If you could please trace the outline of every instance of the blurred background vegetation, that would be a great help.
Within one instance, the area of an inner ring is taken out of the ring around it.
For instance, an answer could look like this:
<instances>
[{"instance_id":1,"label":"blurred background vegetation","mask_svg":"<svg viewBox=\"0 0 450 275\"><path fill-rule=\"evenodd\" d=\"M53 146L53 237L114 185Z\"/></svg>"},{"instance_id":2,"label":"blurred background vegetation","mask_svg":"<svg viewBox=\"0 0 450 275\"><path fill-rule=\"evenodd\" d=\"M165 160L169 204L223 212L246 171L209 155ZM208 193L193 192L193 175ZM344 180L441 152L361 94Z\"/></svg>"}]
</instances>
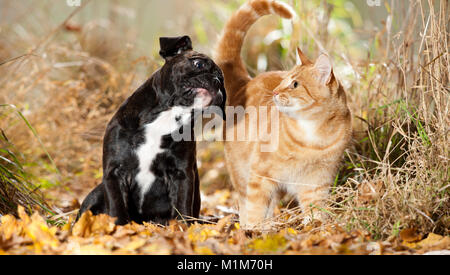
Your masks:
<instances>
[{"instance_id":1,"label":"blurred background vegetation","mask_svg":"<svg viewBox=\"0 0 450 275\"><path fill-rule=\"evenodd\" d=\"M337 220L344 222L349 229L362 228L377 238L398 234L400 229L410 227L447 234L450 226L448 128L449 124L449 22L448 1L416 0L379 0L380 6L368 5L378 1L342 0L317 0L307 1L287 0L298 12L300 20L296 24L271 16L263 18L250 30L242 54L252 75L268 70L288 69L295 63L294 47L299 46L313 59L321 52L328 52L334 60L336 74L346 88L354 118L354 142L346 155L344 164L333 186L333 212ZM69 6L65 0L0 0L0 105L0 214L14 213L17 204L44 209L49 216L76 210L78 203L101 179L101 147L103 134L107 123L118 107L163 61L158 55L160 36L191 35L196 50L212 56L216 39L230 16L245 0L154 0L81 0L81 7ZM199 147L199 163L203 193L207 197L219 190L231 190L224 164L222 144L202 142Z\"/></svg>"}]
</instances>

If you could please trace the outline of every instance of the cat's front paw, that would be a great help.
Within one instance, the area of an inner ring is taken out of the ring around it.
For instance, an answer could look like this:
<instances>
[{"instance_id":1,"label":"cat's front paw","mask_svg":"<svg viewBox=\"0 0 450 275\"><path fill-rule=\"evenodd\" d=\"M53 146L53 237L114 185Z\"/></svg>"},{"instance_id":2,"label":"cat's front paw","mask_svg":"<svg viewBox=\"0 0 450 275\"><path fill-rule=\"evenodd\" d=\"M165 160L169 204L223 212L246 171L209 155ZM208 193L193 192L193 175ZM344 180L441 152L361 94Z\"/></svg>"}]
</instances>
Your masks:
<instances>
[{"instance_id":1,"label":"cat's front paw","mask_svg":"<svg viewBox=\"0 0 450 275\"><path fill-rule=\"evenodd\" d=\"M247 223L241 223L240 225L241 229L248 231L255 231L268 232L272 230L272 226L271 226L270 222L253 223L249 222Z\"/></svg>"}]
</instances>

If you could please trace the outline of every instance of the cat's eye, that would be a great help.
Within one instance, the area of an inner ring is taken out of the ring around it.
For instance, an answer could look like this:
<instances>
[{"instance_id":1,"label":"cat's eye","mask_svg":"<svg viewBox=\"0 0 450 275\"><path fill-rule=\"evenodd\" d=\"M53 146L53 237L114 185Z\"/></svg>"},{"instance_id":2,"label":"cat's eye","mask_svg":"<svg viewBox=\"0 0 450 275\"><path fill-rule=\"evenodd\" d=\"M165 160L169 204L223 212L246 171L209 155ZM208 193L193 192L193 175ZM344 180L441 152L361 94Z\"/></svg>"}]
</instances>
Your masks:
<instances>
[{"instance_id":1,"label":"cat's eye","mask_svg":"<svg viewBox=\"0 0 450 275\"><path fill-rule=\"evenodd\" d=\"M299 84L298 81L293 81L291 85L291 88L294 89L298 88Z\"/></svg>"}]
</instances>

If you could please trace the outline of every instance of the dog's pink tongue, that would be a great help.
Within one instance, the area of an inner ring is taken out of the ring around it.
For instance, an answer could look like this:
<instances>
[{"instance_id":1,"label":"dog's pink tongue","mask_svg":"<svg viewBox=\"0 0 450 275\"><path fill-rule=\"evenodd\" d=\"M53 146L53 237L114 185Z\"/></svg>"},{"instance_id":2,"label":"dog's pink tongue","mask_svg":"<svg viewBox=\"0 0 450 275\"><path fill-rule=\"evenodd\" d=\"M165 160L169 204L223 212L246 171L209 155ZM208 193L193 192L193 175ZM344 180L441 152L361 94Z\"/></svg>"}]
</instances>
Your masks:
<instances>
[{"instance_id":1,"label":"dog's pink tongue","mask_svg":"<svg viewBox=\"0 0 450 275\"><path fill-rule=\"evenodd\" d=\"M209 94L211 93L207 90L203 88L197 88L197 94L203 96L211 95Z\"/></svg>"},{"instance_id":2,"label":"dog's pink tongue","mask_svg":"<svg viewBox=\"0 0 450 275\"><path fill-rule=\"evenodd\" d=\"M197 93L196 97L201 101L199 102L197 101L196 105L202 105L197 107L203 108L207 106L211 103L212 99L212 97L211 93L207 90L203 88L197 88Z\"/></svg>"}]
</instances>

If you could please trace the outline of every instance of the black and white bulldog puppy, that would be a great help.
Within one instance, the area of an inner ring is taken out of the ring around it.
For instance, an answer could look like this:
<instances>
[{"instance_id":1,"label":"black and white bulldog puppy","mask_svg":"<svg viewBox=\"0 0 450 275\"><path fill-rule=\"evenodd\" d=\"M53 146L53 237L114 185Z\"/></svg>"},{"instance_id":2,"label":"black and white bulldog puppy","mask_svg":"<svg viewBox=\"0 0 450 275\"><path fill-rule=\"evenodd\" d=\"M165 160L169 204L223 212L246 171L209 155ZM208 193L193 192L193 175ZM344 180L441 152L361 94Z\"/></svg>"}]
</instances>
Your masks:
<instances>
[{"instance_id":1,"label":"black and white bulldog puppy","mask_svg":"<svg viewBox=\"0 0 450 275\"><path fill-rule=\"evenodd\" d=\"M194 113L198 113L212 107L216 107L224 118L226 97L223 74L218 66L206 55L193 51L191 39L187 37L160 38L161 54L166 63L157 71L130 97L122 105L107 126L103 147L103 181L85 199L77 217L89 209L94 215L103 213L117 218L116 223L121 225L134 221L138 223L147 222L166 224L170 220L181 216L198 217L201 203L200 198L199 179L196 161L196 144L193 131ZM175 140L173 133L181 131L190 123L191 140Z\"/></svg>"}]
</instances>

